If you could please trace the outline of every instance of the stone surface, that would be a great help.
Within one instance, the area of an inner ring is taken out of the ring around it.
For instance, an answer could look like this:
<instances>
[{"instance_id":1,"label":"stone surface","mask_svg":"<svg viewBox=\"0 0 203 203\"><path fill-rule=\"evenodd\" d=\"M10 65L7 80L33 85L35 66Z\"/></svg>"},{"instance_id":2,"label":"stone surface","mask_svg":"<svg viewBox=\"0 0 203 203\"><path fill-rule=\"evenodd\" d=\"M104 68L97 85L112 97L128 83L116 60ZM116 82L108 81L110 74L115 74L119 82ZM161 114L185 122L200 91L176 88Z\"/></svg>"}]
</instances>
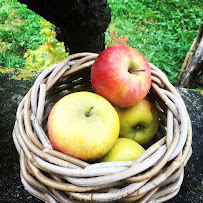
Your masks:
<instances>
[{"instance_id":1,"label":"stone surface","mask_svg":"<svg viewBox=\"0 0 203 203\"><path fill-rule=\"evenodd\" d=\"M193 152L185 168L184 180L179 193L178 194L178 195L168 202L174 203L177 202L198 203L203 202L203 96L200 92L191 90L183 89L179 89L179 91L184 101L191 119L192 125L193 135L192 146Z\"/></svg>"},{"instance_id":2,"label":"stone surface","mask_svg":"<svg viewBox=\"0 0 203 203\"><path fill-rule=\"evenodd\" d=\"M19 75L19 71L13 70L9 73L0 73L0 134L0 202L31 203L38 203L43 202L28 194L21 183L19 173L19 165L18 154L13 143L12 136L12 131L14 124L16 110L20 101L29 90L38 74L30 74L32 77L28 80L16 80L16 75ZM184 181L181 187L181 189L177 196L167 202L169 203L174 203L178 202L185 203L196 203L203 202L203 152L203 130L202 126L203 122L203 95L199 92L191 90L178 89L184 100L192 122L193 132L193 141L192 145L193 149L193 153L185 168ZM21 79L18 76L17 79Z\"/></svg>"},{"instance_id":3,"label":"stone surface","mask_svg":"<svg viewBox=\"0 0 203 203\"><path fill-rule=\"evenodd\" d=\"M14 145L12 137L12 132L15 120L15 113L19 103L29 90L33 83L37 75L30 72L31 77L27 78L23 77L23 71L13 70L11 71L13 72L5 73L2 69L0 75L0 135L0 202L13 202L17 203L32 202L36 202L36 203L40 202L39 200L27 193L24 189L24 187L21 183L20 179L20 175L19 158L18 153ZM24 78L20 80L20 78Z\"/></svg>"}]
</instances>

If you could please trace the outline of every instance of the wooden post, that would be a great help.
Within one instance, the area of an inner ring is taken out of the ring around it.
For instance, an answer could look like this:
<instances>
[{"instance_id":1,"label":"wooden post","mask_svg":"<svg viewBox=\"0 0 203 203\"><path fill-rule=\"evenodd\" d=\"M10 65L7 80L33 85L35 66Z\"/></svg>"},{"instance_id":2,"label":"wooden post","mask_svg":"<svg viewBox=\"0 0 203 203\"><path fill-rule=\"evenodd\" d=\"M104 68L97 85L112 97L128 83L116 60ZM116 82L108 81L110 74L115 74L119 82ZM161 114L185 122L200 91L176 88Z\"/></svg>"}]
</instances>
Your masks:
<instances>
[{"instance_id":1,"label":"wooden post","mask_svg":"<svg viewBox=\"0 0 203 203\"><path fill-rule=\"evenodd\" d=\"M184 75L190 64L194 55L195 51L196 48L201 39L201 37L203 34L203 26L202 24L201 28L192 44L189 51L188 52L185 59L179 74L179 80L181 83L181 79L182 81Z\"/></svg>"},{"instance_id":2,"label":"wooden post","mask_svg":"<svg viewBox=\"0 0 203 203\"><path fill-rule=\"evenodd\" d=\"M194 82L201 84L201 82L199 79L199 78L202 73L202 64L203 46L203 23L201 27L201 28L191 46L189 51L188 52L181 69L179 74L179 78L180 86L183 87L189 88L190 85L192 81L197 80ZM197 45L199 44L199 46ZM198 49L197 47L198 46Z\"/></svg>"},{"instance_id":3,"label":"wooden post","mask_svg":"<svg viewBox=\"0 0 203 203\"><path fill-rule=\"evenodd\" d=\"M190 84L190 83L194 78L202 69L203 68L202 66L202 62L201 62L203 59L203 36L198 47L193 58L192 62L191 62L189 67L182 81L180 86L183 87L189 88Z\"/></svg>"}]
</instances>

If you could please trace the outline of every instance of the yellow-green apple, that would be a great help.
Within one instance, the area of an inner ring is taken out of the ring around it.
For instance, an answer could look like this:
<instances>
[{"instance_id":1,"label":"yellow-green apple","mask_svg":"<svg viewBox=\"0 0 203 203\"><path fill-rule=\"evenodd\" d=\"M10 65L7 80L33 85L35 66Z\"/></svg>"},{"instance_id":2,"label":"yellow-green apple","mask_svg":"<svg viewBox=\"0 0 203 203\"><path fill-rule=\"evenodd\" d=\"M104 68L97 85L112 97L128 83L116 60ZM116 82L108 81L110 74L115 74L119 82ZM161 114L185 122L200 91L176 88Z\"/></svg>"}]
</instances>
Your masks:
<instances>
[{"instance_id":1,"label":"yellow-green apple","mask_svg":"<svg viewBox=\"0 0 203 203\"><path fill-rule=\"evenodd\" d=\"M122 161L132 161L137 159L145 150L141 145L134 141L130 139L126 138L118 138L115 144L111 149L105 156L100 159L100 162L105 162Z\"/></svg>"},{"instance_id":2,"label":"yellow-green apple","mask_svg":"<svg viewBox=\"0 0 203 203\"><path fill-rule=\"evenodd\" d=\"M63 153L82 160L88 161L92 161L100 158L106 154L112 147L115 143L119 135L119 131L120 127L119 122L119 118L117 113L113 106L104 98L94 93L90 92L83 91L81 92L72 93L64 97L57 102L53 107L49 115L47 125L48 134L53 148Z\"/></svg>"},{"instance_id":3,"label":"yellow-green apple","mask_svg":"<svg viewBox=\"0 0 203 203\"><path fill-rule=\"evenodd\" d=\"M144 98L136 104L132 106L125 108L116 108L120 121L120 136L123 137L131 139L137 142L142 145L148 143L154 136L157 130L159 122L159 118L157 110L154 104L145 98Z\"/></svg>"},{"instance_id":4,"label":"yellow-green apple","mask_svg":"<svg viewBox=\"0 0 203 203\"><path fill-rule=\"evenodd\" d=\"M96 93L102 96L112 103L112 105L119 107L127 107L132 105L138 102L146 96L151 86L151 70L148 62L144 56L140 52L133 48L125 45L118 45L116 46L112 46L102 51L97 58L96 58L91 70L91 82L94 89Z\"/></svg>"}]
</instances>

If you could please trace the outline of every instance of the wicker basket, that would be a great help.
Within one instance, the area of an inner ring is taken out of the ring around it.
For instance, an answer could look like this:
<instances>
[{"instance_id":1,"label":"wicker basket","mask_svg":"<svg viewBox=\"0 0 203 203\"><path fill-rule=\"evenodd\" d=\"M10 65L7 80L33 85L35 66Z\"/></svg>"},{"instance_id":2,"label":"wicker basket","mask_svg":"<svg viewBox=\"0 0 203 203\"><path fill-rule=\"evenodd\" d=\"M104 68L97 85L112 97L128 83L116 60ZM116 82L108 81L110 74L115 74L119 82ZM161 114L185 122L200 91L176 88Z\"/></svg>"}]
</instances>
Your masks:
<instances>
[{"instance_id":1,"label":"wicker basket","mask_svg":"<svg viewBox=\"0 0 203 203\"><path fill-rule=\"evenodd\" d=\"M91 67L98 54L90 53L80 53L69 56L59 64L50 67L41 73L30 90L19 105L16 115L16 120L13 132L13 139L20 157L21 180L26 190L34 196L46 202L155 202L163 202L174 197L178 192L183 180L184 168L191 154L192 133L191 122L184 103L181 97L177 91L170 83L165 75L156 67L152 64L150 64L152 75L152 87L148 95L155 103L159 111L160 122L157 134L153 144L135 161L111 162L89 164L83 161L68 156L53 149L47 136L46 124L49 113L53 105L62 97L70 93L78 91L93 91L90 80L90 75Z\"/></svg>"}]
</instances>

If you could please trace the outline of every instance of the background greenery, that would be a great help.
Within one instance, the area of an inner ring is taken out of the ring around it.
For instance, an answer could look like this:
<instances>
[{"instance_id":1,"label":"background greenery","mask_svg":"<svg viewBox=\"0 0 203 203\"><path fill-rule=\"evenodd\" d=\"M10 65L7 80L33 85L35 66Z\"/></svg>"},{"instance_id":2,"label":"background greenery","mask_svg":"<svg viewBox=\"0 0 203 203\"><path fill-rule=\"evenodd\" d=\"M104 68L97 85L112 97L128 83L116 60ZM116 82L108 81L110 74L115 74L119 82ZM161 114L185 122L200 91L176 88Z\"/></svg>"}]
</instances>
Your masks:
<instances>
[{"instance_id":1,"label":"background greenery","mask_svg":"<svg viewBox=\"0 0 203 203\"><path fill-rule=\"evenodd\" d=\"M112 10L112 20L108 30L115 30L121 36L126 35L129 37L128 41L128 45L133 47L140 51L146 57L148 61L152 63L164 71L167 75L169 79L173 84L177 85L177 77L187 53L203 22L203 2L198 0L193 1L189 0L146 0L139 1L137 0L108 0L110 6ZM107 39L109 42L110 35L107 31Z\"/></svg>"},{"instance_id":2,"label":"background greenery","mask_svg":"<svg viewBox=\"0 0 203 203\"><path fill-rule=\"evenodd\" d=\"M19 3L15 0L0 0L0 65L5 67L12 68L23 68L25 65L25 60L23 57L23 53L27 51L27 49L37 49L40 45L44 43L44 36L39 33L43 26L39 22L42 18L26 8L26 6Z\"/></svg>"},{"instance_id":3,"label":"background greenery","mask_svg":"<svg viewBox=\"0 0 203 203\"><path fill-rule=\"evenodd\" d=\"M203 6L202 1L196 0L136 0L107 0L112 12L112 20L106 32L106 45L108 46L112 41L116 44L124 41L128 45L133 47L140 51L147 59L150 62L157 66L165 72L170 80L174 85L178 85L177 77L186 55L201 26L203 17ZM58 42L55 37L54 26L46 22L39 16L21 4L16 0L0 0L0 66L11 68L29 68L41 70L52 63L60 62L67 54L62 43ZM51 63L45 64L47 57ZM56 56L56 60L52 59Z\"/></svg>"}]
</instances>

